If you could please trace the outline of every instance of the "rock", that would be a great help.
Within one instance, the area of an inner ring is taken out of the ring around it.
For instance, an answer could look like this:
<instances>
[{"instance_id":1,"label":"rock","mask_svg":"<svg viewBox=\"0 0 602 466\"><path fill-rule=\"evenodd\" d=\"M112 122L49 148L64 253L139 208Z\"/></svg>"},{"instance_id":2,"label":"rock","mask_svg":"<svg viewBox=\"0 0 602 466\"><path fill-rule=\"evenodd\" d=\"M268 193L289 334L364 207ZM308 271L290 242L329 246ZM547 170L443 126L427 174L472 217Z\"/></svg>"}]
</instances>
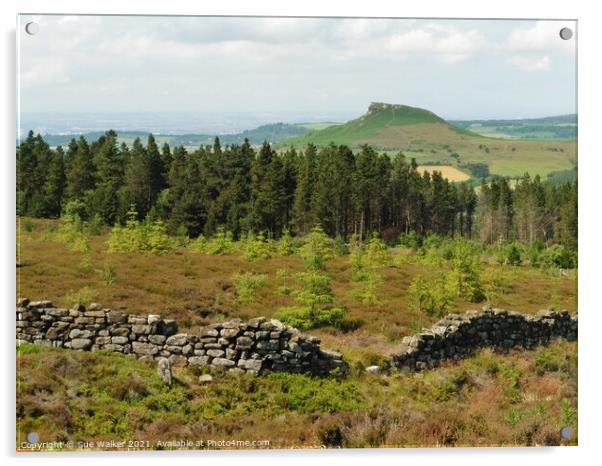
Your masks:
<instances>
[{"instance_id":1,"label":"rock","mask_svg":"<svg viewBox=\"0 0 602 466\"><path fill-rule=\"evenodd\" d=\"M97 303L91 303L88 307L87 309L90 311L99 311L103 309L101 304Z\"/></svg>"},{"instance_id":2,"label":"rock","mask_svg":"<svg viewBox=\"0 0 602 466\"><path fill-rule=\"evenodd\" d=\"M236 349L242 349L242 350L251 348L253 344L253 340L251 338L242 336L244 337L238 337L236 341Z\"/></svg>"},{"instance_id":3,"label":"rock","mask_svg":"<svg viewBox=\"0 0 602 466\"><path fill-rule=\"evenodd\" d=\"M158 345L162 345L165 343L166 339L167 338L163 335L149 335L148 339L149 341L150 342Z\"/></svg>"},{"instance_id":4,"label":"rock","mask_svg":"<svg viewBox=\"0 0 602 466\"><path fill-rule=\"evenodd\" d=\"M27 307L27 306L29 303L30 302L29 299L25 298L19 298L17 301L17 307L23 307L21 308Z\"/></svg>"},{"instance_id":5,"label":"rock","mask_svg":"<svg viewBox=\"0 0 602 466\"><path fill-rule=\"evenodd\" d=\"M137 325L132 325L132 333L140 335L146 335L150 334L151 330L151 326L149 325L141 325L135 324Z\"/></svg>"},{"instance_id":6,"label":"rock","mask_svg":"<svg viewBox=\"0 0 602 466\"><path fill-rule=\"evenodd\" d=\"M254 371L258 374L260 372L263 366L263 361L260 359L240 359L238 362L238 366L245 369L249 370Z\"/></svg>"},{"instance_id":7,"label":"rock","mask_svg":"<svg viewBox=\"0 0 602 466\"><path fill-rule=\"evenodd\" d=\"M171 336L167 338L166 343L168 345L178 346L182 346L188 343L188 335L186 334L177 334Z\"/></svg>"},{"instance_id":8,"label":"rock","mask_svg":"<svg viewBox=\"0 0 602 466\"><path fill-rule=\"evenodd\" d=\"M272 326L272 328L276 331L281 331L285 330L286 326L281 322L280 321L275 319L271 319L270 322Z\"/></svg>"},{"instance_id":9,"label":"rock","mask_svg":"<svg viewBox=\"0 0 602 466\"><path fill-rule=\"evenodd\" d=\"M235 319L233 320L221 323L222 330L223 329L239 329L241 324L241 320L239 319Z\"/></svg>"},{"instance_id":10,"label":"rock","mask_svg":"<svg viewBox=\"0 0 602 466\"><path fill-rule=\"evenodd\" d=\"M27 306L28 309L38 309L49 308L53 308L54 306L52 302L47 300L43 300L45 301L37 301L29 302Z\"/></svg>"},{"instance_id":11,"label":"rock","mask_svg":"<svg viewBox=\"0 0 602 466\"><path fill-rule=\"evenodd\" d=\"M111 323L115 323L115 324L128 322L127 321L127 317L128 318L127 314L124 313L119 311L112 310L106 313L107 322Z\"/></svg>"},{"instance_id":12,"label":"rock","mask_svg":"<svg viewBox=\"0 0 602 466\"><path fill-rule=\"evenodd\" d=\"M373 374L379 374L381 373L381 369L379 366L375 365L367 367L366 367L365 371L368 373Z\"/></svg>"},{"instance_id":13,"label":"rock","mask_svg":"<svg viewBox=\"0 0 602 466\"><path fill-rule=\"evenodd\" d=\"M110 334L113 336L127 336L130 334L130 330L127 328L121 327L117 327L119 328L113 328L110 330Z\"/></svg>"},{"instance_id":14,"label":"rock","mask_svg":"<svg viewBox=\"0 0 602 466\"><path fill-rule=\"evenodd\" d=\"M133 315L129 315L128 318L127 322L130 324L137 325L146 325L147 323L147 318L139 316Z\"/></svg>"},{"instance_id":15,"label":"rock","mask_svg":"<svg viewBox=\"0 0 602 466\"><path fill-rule=\"evenodd\" d=\"M219 335L219 331L213 328L207 327L201 327L199 335L201 337L218 337Z\"/></svg>"},{"instance_id":16,"label":"rock","mask_svg":"<svg viewBox=\"0 0 602 466\"><path fill-rule=\"evenodd\" d=\"M55 309L50 309L46 311L47 314L56 317L65 317L69 315L69 310L67 309L61 309L53 308Z\"/></svg>"},{"instance_id":17,"label":"rock","mask_svg":"<svg viewBox=\"0 0 602 466\"><path fill-rule=\"evenodd\" d=\"M235 362L231 360L223 358L214 358L211 363L212 365L220 367L231 367L235 366Z\"/></svg>"},{"instance_id":18,"label":"rock","mask_svg":"<svg viewBox=\"0 0 602 466\"><path fill-rule=\"evenodd\" d=\"M170 336L176 334L178 329L178 327L176 322L177 321L169 319L171 320L163 320L161 325L160 326L160 333L166 336Z\"/></svg>"},{"instance_id":19,"label":"rock","mask_svg":"<svg viewBox=\"0 0 602 466\"><path fill-rule=\"evenodd\" d=\"M219 358L223 356L224 356L225 353L226 352L220 349L210 349L206 351L206 354L209 356Z\"/></svg>"},{"instance_id":20,"label":"rock","mask_svg":"<svg viewBox=\"0 0 602 466\"><path fill-rule=\"evenodd\" d=\"M200 383L204 384L208 384L212 382L213 382L213 377L209 374L201 374L198 379Z\"/></svg>"},{"instance_id":21,"label":"rock","mask_svg":"<svg viewBox=\"0 0 602 466\"><path fill-rule=\"evenodd\" d=\"M156 323L160 321L161 319L160 315L156 315L150 314L152 315L148 315L147 320L148 325L151 325Z\"/></svg>"},{"instance_id":22,"label":"rock","mask_svg":"<svg viewBox=\"0 0 602 466\"><path fill-rule=\"evenodd\" d=\"M235 337L240 333L240 329L238 327L236 328L226 328L222 329L220 333L222 337L226 338L227 339Z\"/></svg>"},{"instance_id":23,"label":"rock","mask_svg":"<svg viewBox=\"0 0 602 466\"><path fill-rule=\"evenodd\" d=\"M212 359L208 356L193 356L188 358L188 360L189 364L194 365L208 365Z\"/></svg>"},{"instance_id":24,"label":"rock","mask_svg":"<svg viewBox=\"0 0 602 466\"><path fill-rule=\"evenodd\" d=\"M132 344L132 348L134 353L145 355L154 355L158 353L159 349L157 346L150 343L147 343L134 341Z\"/></svg>"},{"instance_id":25,"label":"rock","mask_svg":"<svg viewBox=\"0 0 602 466\"><path fill-rule=\"evenodd\" d=\"M171 388L172 384L172 376L171 365L170 361L166 358L163 357L158 359L157 364L157 371L160 378Z\"/></svg>"},{"instance_id":26,"label":"rock","mask_svg":"<svg viewBox=\"0 0 602 466\"><path fill-rule=\"evenodd\" d=\"M123 336L112 336L111 339L111 343L120 345L127 344L129 340L127 337Z\"/></svg>"},{"instance_id":27,"label":"rock","mask_svg":"<svg viewBox=\"0 0 602 466\"><path fill-rule=\"evenodd\" d=\"M254 318L248 321L248 326L252 328L257 329L261 326L260 325L266 321L265 317L256 317L258 318Z\"/></svg>"},{"instance_id":28,"label":"rock","mask_svg":"<svg viewBox=\"0 0 602 466\"><path fill-rule=\"evenodd\" d=\"M92 345L92 343L91 339L87 338L76 338L71 340L71 348L76 349L80 349L85 350L89 349Z\"/></svg>"},{"instance_id":29,"label":"rock","mask_svg":"<svg viewBox=\"0 0 602 466\"><path fill-rule=\"evenodd\" d=\"M88 330L87 330L74 329L70 331L69 336L70 339L76 339L80 338L87 339L91 337L92 336L92 332Z\"/></svg>"}]
</instances>

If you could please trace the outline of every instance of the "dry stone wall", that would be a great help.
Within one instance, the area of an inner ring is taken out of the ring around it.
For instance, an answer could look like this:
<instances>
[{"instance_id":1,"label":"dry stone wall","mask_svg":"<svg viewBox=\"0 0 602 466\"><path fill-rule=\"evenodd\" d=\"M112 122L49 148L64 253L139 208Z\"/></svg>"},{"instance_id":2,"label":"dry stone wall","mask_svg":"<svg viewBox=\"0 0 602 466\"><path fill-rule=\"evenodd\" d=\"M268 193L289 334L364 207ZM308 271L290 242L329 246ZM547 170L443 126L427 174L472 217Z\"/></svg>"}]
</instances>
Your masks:
<instances>
[{"instance_id":1,"label":"dry stone wall","mask_svg":"<svg viewBox=\"0 0 602 466\"><path fill-rule=\"evenodd\" d=\"M99 304L79 305L71 309L56 308L50 301L31 302L21 298L17 304L16 341L80 350L104 350L128 354L141 358L167 358L172 365L203 365L232 370L258 373L266 370L309 373L324 375L337 368L346 373L348 367L339 352L321 350L319 338L305 335L297 330L278 321L258 317L245 322L237 319L201 327L198 334L178 333L177 322L154 315L140 316L104 308ZM451 314L436 322L431 328L404 338L401 345L390 356L387 366L408 370L420 370L436 367L443 361L461 359L484 347L503 349L518 347L531 348L537 345L549 343L553 338L578 339L578 314L571 315L566 311L545 310L533 315L486 307L481 311L469 311L464 314Z\"/></svg>"},{"instance_id":2,"label":"dry stone wall","mask_svg":"<svg viewBox=\"0 0 602 466\"><path fill-rule=\"evenodd\" d=\"M322 376L337 368L346 372L347 366L339 353L320 349L318 338L304 335L294 328L287 326L276 320L270 320L260 317L244 322L236 320L212 324L201 328L198 334L178 333L177 322L163 319L158 315L139 316L104 308L99 304L92 304L87 307L79 305L71 309L56 308L51 301L30 302L26 299L19 299L16 312L16 341L80 350L105 350L133 355L139 358L168 358L171 364L194 365L203 365L232 370L258 373L265 370L310 373Z\"/></svg>"},{"instance_id":3,"label":"dry stone wall","mask_svg":"<svg viewBox=\"0 0 602 466\"><path fill-rule=\"evenodd\" d=\"M563 338L576 341L578 332L578 314L571 315L566 311L544 310L535 315L526 315L516 312L486 307L481 311L469 311L464 314L451 314L438 321L429 329L415 335L403 338L402 344L391 356L391 365L399 369L419 370L436 367L444 360L457 360L469 355L479 348L490 347L497 349L507 349L515 347L531 348L537 345L549 343L553 338Z\"/></svg>"}]
</instances>

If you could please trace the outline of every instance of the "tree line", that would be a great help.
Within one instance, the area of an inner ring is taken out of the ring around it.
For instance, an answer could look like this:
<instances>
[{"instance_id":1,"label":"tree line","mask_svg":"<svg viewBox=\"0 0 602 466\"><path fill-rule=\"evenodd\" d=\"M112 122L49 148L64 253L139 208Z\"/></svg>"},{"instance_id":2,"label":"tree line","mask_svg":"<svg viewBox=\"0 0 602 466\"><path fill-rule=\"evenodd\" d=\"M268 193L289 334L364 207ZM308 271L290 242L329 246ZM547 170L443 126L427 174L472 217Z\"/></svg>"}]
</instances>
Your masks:
<instances>
[{"instance_id":1,"label":"tree line","mask_svg":"<svg viewBox=\"0 0 602 466\"><path fill-rule=\"evenodd\" d=\"M249 142L222 146L217 137L213 143L188 152L183 146L171 148L167 143L160 147L151 134L145 144L138 138L129 146L118 142L117 133L110 131L90 143L83 136L73 140L65 147L51 148L42 136L31 132L17 147L17 215L56 219L68 208L76 211L84 219L96 218L108 225L125 222L128 212L134 210L140 219L163 220L171 232L195 237L201 234L211 237L221 226L238 237L248 231L263 232L277 238L286 230L302 236L318 223L329 236L348 238L354 234L363 239L377 232L386 239L402 234L456 236L479 239L489 243L506 240L555 242L577 249L577 181L558 186L527 174L512 187L506 178L497 178L474 188L465 183L451 183L438 172L421 174L414 159L408 160L400 153L394 156L379 153L367 145L355 151L344 145L331 145L319 148L310 144L303 151L292 148L278 152L267 142L255 149Z\"/></svg>"}]
</instances>

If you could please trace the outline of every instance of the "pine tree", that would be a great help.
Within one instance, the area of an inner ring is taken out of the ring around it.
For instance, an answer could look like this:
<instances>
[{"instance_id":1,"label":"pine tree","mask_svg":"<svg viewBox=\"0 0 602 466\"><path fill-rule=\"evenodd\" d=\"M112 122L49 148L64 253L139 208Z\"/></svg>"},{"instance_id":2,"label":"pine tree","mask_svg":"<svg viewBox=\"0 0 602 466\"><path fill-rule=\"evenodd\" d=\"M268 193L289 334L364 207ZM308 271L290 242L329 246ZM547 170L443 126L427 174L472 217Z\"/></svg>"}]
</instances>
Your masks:
<instances>
[{"instance_id":1,"label":"pine tree","mask_svg":"<svg viewBox=\"0 0 602 466\"><path fill-rule=\"evenodd\" d=\"M120 215L120 201L116 194L122 185L124 178L124 169L125 165L124 154L117 146L117 134L113 131L109 131L103 136L102 143L96 150L94 160L96 171L96 186L92 198L93 200L94 212L98 214L106 224L112 224L117 220Z\"/></svg>"},{"instance_id":2,"label":"pine tree","mask_svg":"<svg viewBox=\"0 0 602 466\"><path fill-rule=\"evenodd\" d=\"M52 156L49 167L47 176L42 190L43 196L43 200L42 217L59 217L61 214L63 196L66 184L66 180L64 162L64 155L62 147L58 146Z\"/></svg>"},{"instance_id":3,"label":"pine tree","mask_svg":"<svg viewBox=\"0 0 602 466\"><path fill-rule=\"evenodd\" d=\"M300 160L296 186L294 195L293 206L293 215L294 231L303 235L307 233L314 224L311 214L311 199L316 177L316 165L317 151L315 145L309 144L306 149Z\"/></svg>"},{"instance_id":4,"label":"pine tree","mask_svg":"<svg viewBox=\"0 0 602 466\"><path fill-rule=\"evenodd\" d=\"M82 135L77 142L77 146L73 155L73 159L69 162L69 167L66 174L67 180L67 198L70 200L83 200L86 192L93 189L95 185L95 170L89 146L85 138Z\"/></svg>"},{"instance_id":5,"label":"pine tree","mask_svg":"<svg viewBox=\"0 0 602 466\"><path fill-rule=\"evenodd\" d=\"M155 203L159 193L165 186L162 160L152 133L148 138L148 144L146 149L142 144L139 138L135 138L130 154L130 160L125 172L125 184L123 188L122 204L122 208L133 205L140 219L145 218Z\"/></svg>"}]
</instances>

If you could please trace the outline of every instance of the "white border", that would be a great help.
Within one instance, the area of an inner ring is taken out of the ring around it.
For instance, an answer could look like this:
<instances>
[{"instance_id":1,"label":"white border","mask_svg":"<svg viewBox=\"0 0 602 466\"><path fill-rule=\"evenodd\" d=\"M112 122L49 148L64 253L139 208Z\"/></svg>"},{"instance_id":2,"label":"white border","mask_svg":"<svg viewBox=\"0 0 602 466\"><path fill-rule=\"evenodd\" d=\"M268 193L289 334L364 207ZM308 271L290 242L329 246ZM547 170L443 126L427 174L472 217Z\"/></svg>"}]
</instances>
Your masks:
<instances>
[{"instance_id":1,"label":"white border","mask_svg":"<svg viewBox=\"0 0 602 466\"><path fill-rule=\"evenodd\" d=\"M468 0L389 2L382 0L361 1L355 0L336 1L304 0L293 3L274 0L224 0L211 2L176 0L126 2L122 0L52 0L4 0L0 2L2 30L2 80L3 108L0 116L2 132L1 183L3 193L0 211L5 226L2 230L2 274L3 328L4 338L0 344L2 361L5 372L1 388L3 404L1 430L2 452L10 464L21 458L20 464L41 461L46 462L101 464L125 456L120 454L61 455L14 457L14 354L13 311L15 299L14 275L15 239L14 227L15 131L15 16L17 12L133 14L189 14L349 16L522 18L548 18L579 19L579 94L580 270L579 289L580 331L579 448L449 449L240 452L158 453L127 457L150 464L216 462L226 464L244 461L259 462L266 465L286 463L291 466L317 462L322 463L340 461L362 464L372 459L389 464L409 462L492 465L513 463L542 462L546 464L585 464L596 461L602 442L599 438L601 414L600 405L601 369L598 357L599 329L602 312L597 305L598 277L602 263L599 246L601 239L600 202L602 195L599 175L602 171L601 131L600 66L601 25L595 1L528 1L522 0L474 1Z\"/></svg>"}]
</instances>

